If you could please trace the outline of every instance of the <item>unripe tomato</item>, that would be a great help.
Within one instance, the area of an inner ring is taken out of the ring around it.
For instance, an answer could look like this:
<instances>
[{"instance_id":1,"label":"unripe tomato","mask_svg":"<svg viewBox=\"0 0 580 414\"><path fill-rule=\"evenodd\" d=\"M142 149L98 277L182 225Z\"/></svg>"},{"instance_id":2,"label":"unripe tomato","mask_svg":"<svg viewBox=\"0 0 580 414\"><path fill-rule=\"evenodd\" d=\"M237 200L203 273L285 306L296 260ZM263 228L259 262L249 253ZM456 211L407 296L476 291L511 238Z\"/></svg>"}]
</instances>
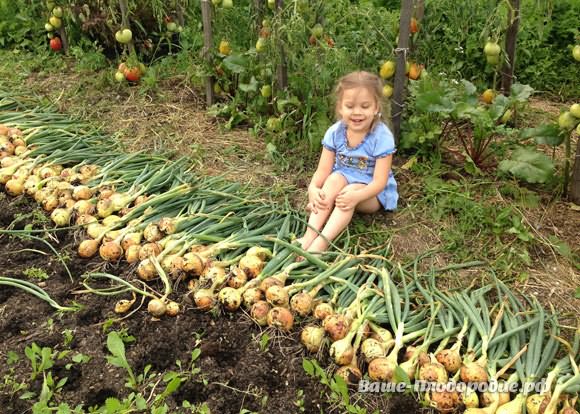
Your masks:
<instances>
[{"instance_id":1,"label":"unripe tomato","mask_svg":"<svg viewBox=\"0 0 580 414\"><path fill-rule=\"evenodd\" d=\"M569 112L564 112L559 116L558 121L558 123L561 129L568 131L572 130L576 125L577 121L577 119Z\"/></svg>"},{"instance_id":2,"label":"unripe tomato","mask_svg":"<svg viewBox=\"0 0 580 414\"><path fill-rule=\"evenodd\" d=\"M572 54L574 58L576 61L580 61L580 45L575 45L572 51Z\"/></svg>"},{"instance_id":3,"label":"unripe tomato","mask_svg":"<svg viewBox=\"0 0 580 414\"><path fill-rule=\"evenodd\" d=\"M211 0L213 5L216 6L218 6L221 2L221 0Z\"/></svg>"},{"instance_id":4,"label":"unripe tomato","mask_svg":"<svg viewBox=\"0 0 580 414\"><path fill-rule=\"evenodd\" d=\"M275 117L271 117L267 120L266 127L269 131L275 132L279 131L279 130L281 126L281 121L279 118Z\"/></svg>"},{"instance_id":5,"label":"unripe tomato","mask_svg":"<svg viewBox=\"0 0 580 414\"><path fill-rule=\"evenodd\" d=\"M383 86L383 90L382 91L383 97L388 98L390 98L393 94L393 88L391 85L387 84Z\"/></svg>"},{"instance_id":6,"label":"unripe tomato","mask_svg":"<svg viewBox=\"0 0 580 414\"><path fill-rule=\"evenodd\" d=\"M167 23L167 30L170 32L176 32L177 30L177 25L176 23L171 21Z\"/></svg>"},{"instance_id":7,"label":"unripe tomato","mask_svg":"<svg viewBox=\"0 0 580 414\"><path fill-rule=\"evenodd\" d=\"M49 19L49 23L56 29L59 29L62 25L62 23L61 19L55 16L51 16Z\"/></svg>"},{"instance_id":8,"label":"unripe tomato","mask_svg":"<svg viewBox=\"0 0 580 414\"><path fill-rule=\"evenodd\" d=\"M392 77L394 75L396 67L396 63L394 61L390 60L389 60L382 65L379 72L380 76L384 79L388 79Z\"/></svg>"},{"instance_id":9,"label":"unripe tomato","mask_svg":"<svg viewBox=\"0 0 580 414\"><path fill-rule=\"evenodd\" d=\"M410 79L415 80L417 80L421 74L422 66L415 64L417 63L412 63L410 66L408 75Z\"/></svg>"},{"instance_id":10,"label":"unripe tomato","mask_svg":"<svg viewBox=\"0 0 580 414\"><path fill-rule=\"evenodd\" d=\"M261 37L259 37L256 43L256 45L255 47L257 52L261 52L265 50L266 46L266 42L265 38Z\"/></svg>"},{"instance_id":11,"label":"unripe tomato","mask_svg":"<svg viewBox=\"0 0 580 414\"><path fill-rule=\"evenodd\" d=\"M484 53L488 56L499 56L499 55L501 51L501 47L495 42L490 41L485 44L484 49Z\"/></svg>"},{"instance_id":12,"label":"unripe tomato","mask_svg":"<svg viewBox=\"0 0 580 414\"><path fill-rule=\"evenodd\" d=\"M320 38L322 35L324 31L323 26L320 24L316 24L312 29L311 31L312 35L316 37L316 38Z\"/></svg>"},{"instance_id":13,"label":"unripe tomato","mask_svg":"<svg viewBox=\"0 0 580 414\"><path fill-rule=\"evenodd\" d=\"M124 73L127 69L126 63L122 62L121 62L118 67L118 71Z\"/></svg>"},{"instance_id":14,"label":"unripe tomato","mask_svg":"<svg viewBox=\"0 0 580 414\"><path fill-rule=\"evenodd\" d=\"M222 7L230 9L234 7L233 2L233 0L223 0L222 3Z\"/></svg>"},{"instance_id":15,"label":"unripe tomato","mask_svg":"<svg viewBox=\"0 0 580 414\"><path fill-rule=\"evenodd\" d=\"M512 116L512 112L509 108L503 115L500 120L502 124L506 124L511 118Z\"/></svg>"},{"instance_id":16,"label":"unripe tomato","mask_svg":"<svg viewBox=\"0 0 580 414\"><path fill-rule=\"evenodd\" d=\"M272 89L270 85L265 85L263 86L262 86L260 91L262 96L265 98L269 98L272 94Z\"/></svg>"},{"instance_id":17,"label":"unripe tomato","mask_svg":"<svg viewBox=\"0 0 580 414\"><path fill-rule=\"evenodd\" d=\"M63 11L61 7L57 6L52 9L52 15L57 17L60 18L63 16Z\"/></svg>"},{"instance_id":18,"label":"unripe tomato","mask_svg":"<svg viewBox=\"0 0 580 414\"><path fill-rule=\"evenodd\" d=\"M499 56L491 55L486 55L486 62L491 65L495 65L499 64L500 58L499 60Z\"/></svg>"},{"instance_id":19,"label":"unripe tomato","mask_svg":"<svg viewBox=\"0 0 580 414\"><path fill-rule=\"evenodd\" d=\"M121 71L117 71L114 76L116 81L119 82L121 82L125 80L125 76L123 72Z\"/></svg>"},{"instance_id":20,"label":"unripe tomato","mask_svg":"<svg viewBox=\"0 0 580 414\"><path fill-rule=\"evenodd\" d=\"M60 51L62 48L62 43L60 38L59 37L55 37L50 40L50 48L54 51Z\"/></svg>"},{"instance_id":21,"label":"unripe tomato","mask_svg":"<svg viewBox=\"0 0 580 414\"><path fill-rule=\"evenodd\" d=\"M45 29L47 32L51 32L55 29L54 28L51 24L47 22L45 25Z\"/></svg>"}]
</instances>

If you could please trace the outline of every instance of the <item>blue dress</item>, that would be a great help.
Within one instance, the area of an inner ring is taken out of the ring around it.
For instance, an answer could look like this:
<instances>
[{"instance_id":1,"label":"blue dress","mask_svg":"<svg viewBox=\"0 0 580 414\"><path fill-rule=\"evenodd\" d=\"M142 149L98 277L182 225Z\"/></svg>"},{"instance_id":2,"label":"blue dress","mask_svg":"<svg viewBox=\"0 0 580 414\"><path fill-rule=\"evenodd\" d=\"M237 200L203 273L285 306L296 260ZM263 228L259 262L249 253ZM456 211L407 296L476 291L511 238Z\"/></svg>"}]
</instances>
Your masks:
<instances>
[{"instance_id":1,"label":"blue dress","mask_svg":"<svg viewBox=\"0 0 580 414\"><path fill-rule=\"evenodd\" d=\"M322 145L327 149L335 153L335 162L332 170L343 175L349 184L356 183L368 184L372 181L376 160L392 154L396 151L393 134L385 124L380 122L368 133L360 144L352 148L348 146L346 131L346 126L342 121L338 121L328 129L322 141ZM398 199L397 184L391 169L387 184L383 191L376 196L385 210L396 210Z\"/></svg>"}]
</instances>

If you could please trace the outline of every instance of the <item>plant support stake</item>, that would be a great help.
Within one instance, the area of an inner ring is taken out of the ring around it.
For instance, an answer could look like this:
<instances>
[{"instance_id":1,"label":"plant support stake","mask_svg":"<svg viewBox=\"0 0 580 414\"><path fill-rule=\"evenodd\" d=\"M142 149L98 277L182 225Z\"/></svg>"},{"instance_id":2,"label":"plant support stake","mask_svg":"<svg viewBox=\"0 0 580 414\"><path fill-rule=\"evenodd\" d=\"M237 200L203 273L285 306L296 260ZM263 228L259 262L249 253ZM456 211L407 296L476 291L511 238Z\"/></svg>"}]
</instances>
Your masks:
<instances>
[{"instance_id":1,"label":"plant support stake","mask_svg":"<svg viewBox=\"0 0 580 414\"><path fill-rule=\"evenodd\" d=\"M212 39L211 7L209 0L201 0L201 6L204 36L204 47L202 53L209 67L211 67L212 57L211 59ZM207 75L205 83L206 89L206 103L208 107L214 104L213 78L211 75Z\"/></svg>"},{"instance_id":2,"label":"plant support stake","mask_svg":"<svg viewBox=\"0 0 580 414\"><path fill-rule=\"evenodd\" d=\"M395 144L398 145L400 140L401 121L405 98L406 76L406 61L409 48L410 24L413 5L413 0L402 0L399 32L399 39L398 46L395 52L397 56L393 98L392 101L392 118L395 140Z\"/></svg>"}]
</instances>

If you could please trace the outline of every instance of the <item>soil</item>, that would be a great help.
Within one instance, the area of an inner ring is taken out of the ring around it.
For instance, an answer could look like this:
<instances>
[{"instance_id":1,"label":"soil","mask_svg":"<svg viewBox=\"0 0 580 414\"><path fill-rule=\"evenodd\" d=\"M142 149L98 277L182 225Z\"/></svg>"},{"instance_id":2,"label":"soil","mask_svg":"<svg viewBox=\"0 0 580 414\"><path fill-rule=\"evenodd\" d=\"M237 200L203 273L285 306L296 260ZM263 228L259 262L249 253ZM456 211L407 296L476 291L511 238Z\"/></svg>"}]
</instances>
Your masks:
<instances>
[{"instance_id":1,"label":"soil","mask_svg":"<svg viewBox=\"0 0 580 414\"><path fill-rule=\"evenodd\" d=\"M57 312L46 303L20 289L0 286L0 368L0 413L17 414L29 412L36 398L25 400L18 398L27 390L39 395L42 384L42 375L31 381L31 364L23 352L34 343L60 353L51 369L54 382L66 377L67 381L52 399L58 403L67 403L71 408L81 404L85 408L103 405L108 398L115 397L121 400L129 395L126 371L107 362L107 333L115 329L133 337L134 341L126 344L126 357L136 376L151 366L140 390L145 397L159 395L167 385L161 378L169 372L187 372L192 362L192 351L197 348L202 352L194 363L199 372L189 376L179 389L165 399L172 413L178 412L184 401L199 405L205 402L211 413L230 414L245 412L308 413L339 413L345 411L328 399L328 388L315 379L308 376L302 367L303 357L313 358L300 345L298 327L288 336L272 331L263 331L243 312L232 314L203 313L187 307L175 318L151 319L144 306L122 320L113 310L115 302L130 295L106 296L79 292L85 289L80 276L89 271L100 270L130 278L132 270L124 266L105 265L97 258L86 260L77 256L75 249L79 235L69 231L51 232L50 242L64 259L74 279L69 278L62 262L42 242L0 234L2 276L30 280L40 286L59 304L65 306L77 303L83 307L77 312ZM41 227L43 214L32 201L23 197L13 199L0 192L0 227L19 229L36 217L35 228ZM417 413L423 411L414 398L407 395L394 395L390 398L359 394L353 390L352 395L359 405L385 413ZM47 280L37 280L23 275L36 268L46 272ZM80 354L89 357L87 362L71 364L73 356ZM20 357L17 362L5 363L14 352ZM27 384L25 389L16 391L11 387L18 383ZM260 339L265 332L271 338L260 346ZM321 367L330 366L327 357L322 357ZM106 287L106 284L90 284L94 287ZM177 292L184 291L184 286L177 286ZM301 399L304 410L300 410L298 404ZM19 216L25 219L14 221Z\"/></svg>"}]
</instances>

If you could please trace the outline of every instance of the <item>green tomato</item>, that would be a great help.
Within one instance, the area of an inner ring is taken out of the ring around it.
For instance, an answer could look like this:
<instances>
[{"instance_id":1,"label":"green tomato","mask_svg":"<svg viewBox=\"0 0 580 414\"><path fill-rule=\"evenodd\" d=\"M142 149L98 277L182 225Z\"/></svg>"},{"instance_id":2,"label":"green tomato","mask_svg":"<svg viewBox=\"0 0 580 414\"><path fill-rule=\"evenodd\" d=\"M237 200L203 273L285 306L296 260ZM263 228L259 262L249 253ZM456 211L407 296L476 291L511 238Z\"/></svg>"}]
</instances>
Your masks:
<instances>
[{"instance_id":1,"label":"green tomato","mask_svg":"<svg viewBox=\"0 0 580 414\"><path fill-rule=\"evenodd\" d=\"M55 1L51 0L47 0L46 2L46 6L48 10L53 10L56 5Z\"/></svg>"},{"instance_id":2,"label":"green tomato","mask_svg":"<svg viewBox=\"0 0 580 414\"><path fill-rule=\"evenodd\" d=\"M221 0L211 0L213 5L215 6L219 6L221 4Z\"/></svg>"},{"instance_id":3,"label":"green tomato","mask_svg":"<svg viewBox=\"0 0 580 414\"><path fill-rule=\"evenodd\" d=\"M272 132L276 132L280 130L281 125L281 121L279 118L275 117L271 117L267 120L266 127L267 129Z\"/></svg>"},{"instance_id":4,"label":"green tomato","mask_svg":"<svg viewBox=\"0 0 580 414\"><path fill-rule=\"evenodd\" d=\"M577 121L575 117L569 112L566 111L561 114L558 119L558 123L561 129L568 131L572 130L576 125Z\"/></svg>"},{"instance_id":5,"label":"green tomato","mask_svg":"<svg viewBox=\"0 0 580 414\"><path fill-rule=\"evenodd\" d=\"M274 9L276 6L276 0L267 0L267 4L270 9Z\"/></svg>"},{"instance_id":6,"label":"green tomato","mask_svg":"<svg viewBox=\"0 0 580 414\"><path fill-rule=\"evenodd\" d=\"M264 38L261 37L257 39L256 46L256 50L257 52L261 52L265 50L267 42Z\"/></svg>"},{"instance_id":7,"label":"green tomato","mask_svg":"<svg viewBox=\"0 0 580 414\"><path fill-rule=\"evenodd\" d=\"M177 24L174 22L171 22L167 23L167 30L170 32L176 32L178 28Z\"/></svg>"},{"instance_id":8,"label":"green tomato","mask_svg":"<svg viewBox=\"0 0 580 414\"><path fill-rule=\"evenodd\" d=\"M260 91L262 96L265 98L269 98L272 94L272 89L270 85L263 85Z\"/></svg>"},{"instance_id":9,"label":"green tomato","mask_svg":"<svg viewBox=\"0 0 580 414\"><path fill-rule=\"evenodd\" d=\"M52 15L56 17L61 18L63 15L63 11L61 7L57 6L52 9Z\"/></svg>"},{"instance_id":10,"label":"green tomato","mask_svg":"<svg viewBox=\"0 0 580 414\"><path fill-rule=\"evenodd\" d=\"M576 61L580 61L580 45L575 45L572 51L572 54L574 58Z\"/></svg>"},{"instance_id":11,"label":"green tomato","mask_svg":"<svg viewBox=\"0 0 580 414\"><path fill-rule=\"evenodd\" d=\"M569 112L575 117L578 118L580 118L580 104L576 103L570 106Z\"/></svg>"},{"instance_id":12,"label":"green tomato","mask_svg":"<svg viewBox=\"0 0 580 414\"><path fill-rule=\"evenodd\" d=\"M115 79L117 82L121 82L125 80L125 76L123 72L117 71L115 74Z\"/></svg>"},{"instance_id":13,"label":"green tomato","mask_svg":"<svg viewBox=\"0 0 580 414\"><path fill-rule=\"evenodd\" d=\"M490 41L485 44L484 49L484 53L488 56L499 56L499 55L501 51L501 47L495 42Z\"/></svg>"},{"instance_id":14,"label":"green tomato","mask_svg":"<svg viewBox=\"0 0 580 414\"><path fill-rule=\"evenodd\" d=\"M319 38L323 35L324 30L322 25L320 24L316 24L312 29L311 32L314 37Z\"/></svg>"},{"instance_id":15,"label":"green tomato","mask_svg":"<svg viewBox=\"0 0 580 414\"><path fill-rule=\"evenodd\" d=\"M55 16L51 16L49 19L49 23L56 29L59 29L62 25L62 23L61 19Z\"/></svg>"},{"instance_id":16,"label":"green tomato","mask_svg":"<svg viewBox=\"0 0 580 414\"><path fill-rule=\"evenodd\" d=\"M224 8L230 9L234 7L233 0L223 0L222 5L223 9Z\"/></svg>"},{"instance_id":17,"label":"green tomato","mask_svg":"<svg viewBox=\"0 0 580 414\"><path fill-rule=\"evenodd\" d=\"M51 32L54 31L54 27L49 23L47 22L45 25L45 29L47 32Z\"/></svg>"}]
</instances>

